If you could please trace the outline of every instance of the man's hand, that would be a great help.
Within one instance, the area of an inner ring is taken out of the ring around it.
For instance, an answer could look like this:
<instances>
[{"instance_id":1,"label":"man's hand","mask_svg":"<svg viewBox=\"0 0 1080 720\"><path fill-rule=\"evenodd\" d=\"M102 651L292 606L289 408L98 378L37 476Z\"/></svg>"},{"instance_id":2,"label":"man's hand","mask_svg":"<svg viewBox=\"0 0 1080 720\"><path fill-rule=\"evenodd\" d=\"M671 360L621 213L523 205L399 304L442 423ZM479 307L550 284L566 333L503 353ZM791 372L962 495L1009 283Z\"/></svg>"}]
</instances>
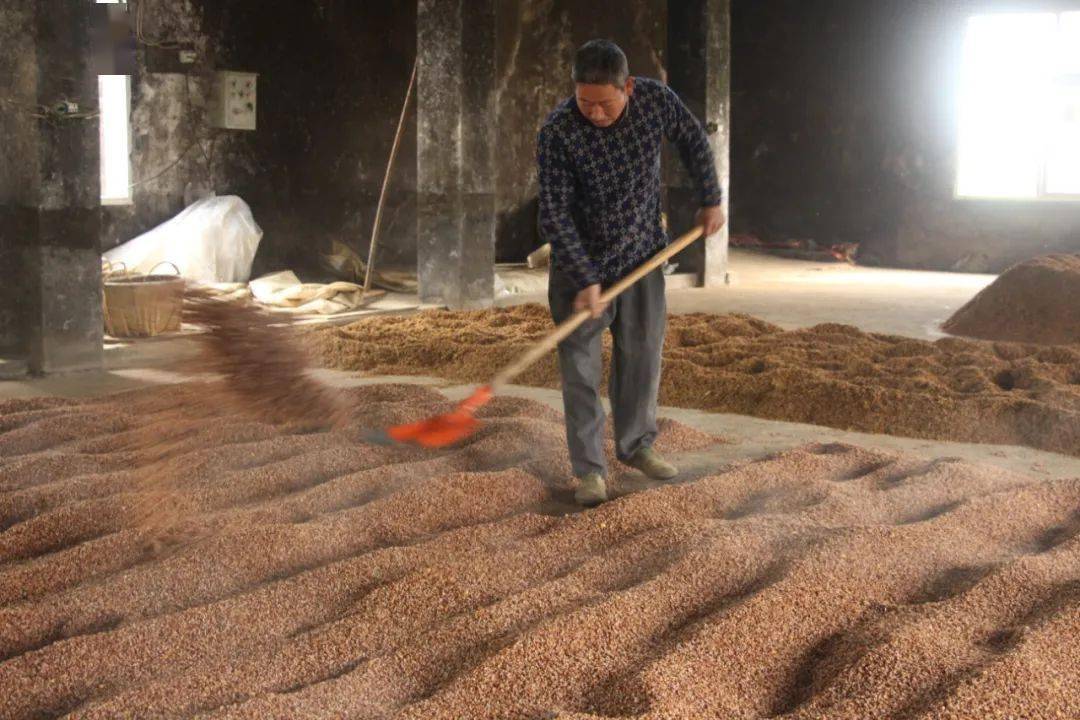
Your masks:
<instances>
[{"instance_id":1,"label":"man's hand","mask_svg":"<svg viewBox=\"0 0 1080 720\"><path fill-rule=\"evenodd\" d=\"M573 304L575 312L579 312L586 309L590 310L593 319L599 319L607 308L607 303L600 302L601 287L598 283L587 287L578 292L576 296Z\"/></svg>"},{"instance_id":2,"label":"man's hand","mask_svg":"<svg viewBox=\"0 0 1080 720\"><path fill-rule=\"evenodd\" d=\"M697 212L696 222L704 228L704 236L707 237L716 233L722 229L726 221L721 205L715 206L703 207Z\"/></svg>"}]
</instances>

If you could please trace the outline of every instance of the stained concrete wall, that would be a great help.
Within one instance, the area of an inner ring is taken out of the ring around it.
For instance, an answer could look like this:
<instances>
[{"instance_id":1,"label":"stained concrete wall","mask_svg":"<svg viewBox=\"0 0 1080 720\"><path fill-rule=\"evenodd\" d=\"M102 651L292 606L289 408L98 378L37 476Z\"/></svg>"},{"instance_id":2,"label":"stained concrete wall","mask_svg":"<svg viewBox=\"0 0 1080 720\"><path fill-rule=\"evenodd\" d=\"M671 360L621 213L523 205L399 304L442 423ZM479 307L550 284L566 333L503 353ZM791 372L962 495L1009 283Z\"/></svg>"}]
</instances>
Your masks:
<instances>
[{"instance_id":1,"label":"stained concrete wall","mask_svg":"<svg viewBox=\"0 0 1080 720\"><path fill-rule=\"evenodd\" d=\"M679 0L668 2L669 84L703 125L713 151L716 173L724 192L723 211L729 213L730 187L730 10L731 0ZM680 272L696 273L702 286L711 287L727 283L729 228L725 225L720 231L690 246L673 259ZM680 160L667 163L667 215L671 235L676 237L693 227L700 209L698 192L692 179Z\"/></svg>"},{"instance_id":2,"label":"stained concrete wall","mask_svg":"<svg viewBox=\"0 0 1080 720\"><path fill-rule=\"evenodd\" d=\"M378 193L416 49L417 23L415 3L356 3L343 0L267 4L258 0L151 2L132 0L129 7L140 32L132 90L132 204L98 208L96 183L83 182L96 164L97 143L80 143L77 188L56 194L51 186L32 183L38 163L52 163L60 171L63 144L52 147L38 141L39 125L16 113L4 112L0 133L6 148L0 173L0 258L23 258L26 239L61 232L67 226L42 210L78 211L92 234L78 233L79 267L87 268L84 291L65 294L66 312L98 307L95 256L167 220L197 198L210 194L239 194L249 202L266 233L254 272L290 267L307 274L318 274L317 256L337 238L365 252ZM493 100L478 118L491 126L493 141L484 145L494 156L491 183L499 260L520 260L537 245L535 136L549 111L573 90L568 71L574 49L587 38L611 37L627 50L633 73L665 79L667 0L636 0L617 10L562 0L517 0L492 3L490 82ZM36 12L39 4L27 0L5 5L0 16L0 56L7 70L0 78L1 97L37 99L43 59L35 55L35 39L47 30L48 13ZM417 257L417 181L416 106L410 110L386 212L380 263L412 265ZM205 116L215 68L259 72L259 130L248 133L210 129ZM20 319L39 311L24 304L43 294L4 282L0 312L0 347L21 344L29 332ZM162 45L181 43L195 52L196 64L181 69ZM56 267L65 261L51 250L36 254ZM88 108L96 102L96 93L86 93Z\"/></svg>"},{"instance_id":3,"label":"stained concrete wall","mask_svg":"<svg viewBox=\"0 0 1080 720\"><path fill-rule=\"evenodd\" d=\"M101 233L87 250L109 249L167 220L192 201L207 194L239 194L249 202L265 232L255 272L288 267L317 274L318 254L338 238L366 252L376 202L415 53L415 4L405 3L357 3L334 0L268 5L257 0L150 2L131 1L132 16L141 13L142 38L132 90L132 136L133 204L98 209L96 196L86 208ZM0 122L0 260L6 268L21 267L27 245L35 243L41 227L39 208L48 202L35 178L42 156L38 121L6 102ZM33 107L42 91L38 86L42 74L35 40L45 29L35 1L19 0L0 9L0 98ZM384 220L381 263L413 265L416 255L415 198L415 105L407 123ZM259 129L250 133L210 129L205 115L214 70L220 68L260 72ZM16 278L0 282L0 350L25 352L29 330L25 319L40 312L28 304L41 295ZM184 72L165 63L156 43L189 44L199 60ZM80 308L96 302L82 298ZM96 162L96 143L89 159Z\"/></svg>"},{"instance_id":4,"label":"stained concrete wall","mask_svg":"<svg viewBox=\"0 0 1080 720\"><path fill-rule=\"evenodd\" d=\"M732 180L733 232L751 232L770 240L810 238L823 242L861 242L861 262L915 268L997 272L1018 261L1051 251L1080 250L1080 203L993 202L955 199L957 86L963 25L967 15L984 9L1061 7L1062 3L1011 0L1007 3L964 0L918 3L901 0L825 0L809 3L798 0L733 1L733 161Z\"/></svg>"},{"instance_id":5,"label":"stained concrete wall","mask_svg":"<svg viewBox=\"0 0 1080 720\"><path fill-rule=\"evenodd\" d=\"M164 175L136 188L134 206L106 210L105 246L112 246L165 220L206 189L240 194L250 203L266 234L256 268L311 267L313 254L335 237L366 251L380 184L416 49L416 3L353 3L342 0L267 5L256 0L184 1L148 4L143 28L150 38L190 40L199 52L200 64L189 76L145 72L133 90L135 180L154 176L187 150L182 160ZM588 38L611 37L627 51L633 73L665 79L667 0L634 0L621 9L566 0L517 0L495 3L495 82L497 259L517 262L537 246L535 136L552 107L572 92L569 74L573 50ZM403 142L393 176L380 244L380 262L412 266L416 257L416 104L408 112ZM259 72L259 130L251 134L208 131L201 120L213 66Z\"/></svg>"},{"instance_id":6,"label":"stained concrete wall","mask_svg":"<svg viewBox=\"0 0 1080 720\"><path fill-rule=\"evenodd\" d=\"M341 0L268 4L257 0L150 2L131 1L132 14L141 13L143 34L132 98L134 203L102 209L101 247L108 249L162 223L193 200L211 192L239 194L249 202L266 234L256 262L256 272L286 267L316 272L318 253L338 238L365 252L384 168L416 50L416 3L358 3ZM627 50L634 74L666 78L667 0L636 0L618 8L559 0L515 0L494 3L495 67L492 125L496 130L495 175L498 259L519 261L537 245L535 139L540 124L556 103L573 92L568 72L573 51L584 39L610 36ZM412 266L416 258L416 104L408 114L402 148L394 173L381 243L380 263ZM217 67L259 72L259 130L250 133L209 129L205 115L212 74ZM190 44L199 61L184 73L162 67L162 54L152 43L178 41ZM17 48L18 32L4 46ZM18 27L17 22L4 22L4 31Z\"/></svg>"},{"instance_id":7,"label":"stained concrete wall","mask_svg":"<svg viewBox=\"0 0 1080 720\"><path fill-rule=\"evenodd\" d=\"M215 131L208 127L205 117L212 70L217 58L217 45L205 31L202 9L190 0L162 3L131 0L132 23L141 12L144 37L148 43L169 42L191 43L199 61L186 73L161 71L160 58L165 55L144 43L139 45L137 56L138 74L133 78L131 114L132 126L132 204L105 207L103 211L102 249L112 248L150 229L176 214L188 204L214 190L219 194L230 192L231 188L223 157L240 150L243 140L236 134Z\"/></svg>"},{"instance_id":8,"label":"stained concrete wall","mask_svg":"<svg viewBox=\"0 0 1080 720\"><path fill-rule=\"evenodd\" d=\"M408 81L415 48L415 7L409 3L358 3L334 0L306 3L267 3L254 0L181 0L175 3L146 3L143 24L146 39L192 43L199 61L185 73L161 71L160 56L144 47L139 53L140 74L132 90L134 204L106 208L103 245L109 248L150 229L205 194L238 194L248 202L265 235L256 260L256 272L287 268L318 274L318 255L337 238L366 253L379 189ZM411 265L415 260L415 111L413 107L397 162L382 231L380 262ZM215 68L259 73L258 129L253 132L216 130L206 123L207 103Z\"/></svg>"},{"instance_id":9,"label":"stained concrete wall","mask_svg":"<svg viewBox=\"0 0 1080 720\"><path fill-rule=\"evenodd\" d=\"M574 93L570 73L574 50L587 40L598 37L613 39L627 54L632 74L666 80L667 0L636 0L619 4L619 10L608 4L577 2L573 0L516 0L496 3L496 121L498 130L497 177L497 259L501 262L520 262L540 244L537 232L537 203L536 136L545 118L559 102Z\"/></svg>"},{"instance_id":10,"label":"stained concrete wall","mask_svg":"<svg viewBox=\"0 0 1080 720\"><path fill-rule=\"evenodd\" d=\"M278 262L299 268L310 267L316 252L338 238L366 254L379 193L412 68L416 43L416 4L412 2L354 2L343 0L273 4L272 12L262 0L232 0L226 3L207 3L210 30L220 41L222 64L260 73L259 130L250 135L244 162L233 173L235 189L250 201L266 233L267 254ZM378 263L415 265L416 103L410 108L393 174L380 237Z\"/></svg>"},{"instance_id":11,"label":"stained concrete wall","mask_svg":"<svg viewBox=\"0 0 1080 720\"><path fill-rule=\"evenodd\" d=\"M0 268L6 269L0 282L0 354L25 354L30 310L31 292L25 277L19 278L9 270L22 268L24 250L30 245L34 232L37 199L36 182L38 163L38 120L31 116L28 106L36 105L38 96L37 58L33 30L34 20L32 3L18 2L0 5L0 143L4 147L0 154Z\"/></svg>"}]
</instances>

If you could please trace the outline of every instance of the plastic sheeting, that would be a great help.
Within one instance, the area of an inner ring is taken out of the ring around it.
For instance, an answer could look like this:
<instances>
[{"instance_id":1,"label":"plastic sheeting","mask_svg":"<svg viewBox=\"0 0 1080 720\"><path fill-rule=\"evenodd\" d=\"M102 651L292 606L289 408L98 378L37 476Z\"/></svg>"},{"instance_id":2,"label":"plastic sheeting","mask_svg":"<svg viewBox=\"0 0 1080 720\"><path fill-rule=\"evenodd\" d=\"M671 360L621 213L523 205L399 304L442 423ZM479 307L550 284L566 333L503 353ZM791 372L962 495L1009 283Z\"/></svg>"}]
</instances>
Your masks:
<instances>
[{"instance_id":1,"label":"plastic sheeting","mask_svg":"<svg viewBox=\"0 0 1080 720\"><path fill-rule=\"evenodd\" d=\"M264 233L255 221L248 205L239 196L219 196L199 200L171 219L144 234L105 253L103 257L114 266L121 264L129 272L148 275L161 263L172 263L183 278L199 283L240 283L249 280L253 259Z\"/></svg>"}]
</instances>

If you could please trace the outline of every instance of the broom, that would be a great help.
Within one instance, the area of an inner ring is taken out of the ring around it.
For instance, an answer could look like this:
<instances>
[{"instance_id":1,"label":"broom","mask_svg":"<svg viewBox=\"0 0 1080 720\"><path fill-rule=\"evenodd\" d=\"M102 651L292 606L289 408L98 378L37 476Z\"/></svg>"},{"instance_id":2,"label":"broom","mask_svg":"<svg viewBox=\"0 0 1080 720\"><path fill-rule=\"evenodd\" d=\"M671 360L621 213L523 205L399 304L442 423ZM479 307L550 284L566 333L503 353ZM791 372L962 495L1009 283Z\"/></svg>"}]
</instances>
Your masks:
<instances>
[{"instance_id":1,"label":"broom","mask_svg":"<svg viewBox=\"0 0 1080 720\"><path fill-rule=\"evenodd\" d=\"M184 293L183 322L202 326L207 331L196 337L202 347L202 357L197 369L223 376L229 393L246 413L277 423L299 423L315 427L336 427L347 421L349 415L338 394L306 374L311 361L294 328L281 328L281 320L248 301L228 301L217 298L213 292L195 286Z\"/></svg>"},{"instance_id":2,"label":"broom","mask_svg":"<svg viewBox=\"0 0 1080 720\"><path fill-rule=\"evenodd\" d=\"M414 423L396 426L369 436L369 441L411 443L428 448L440 448L465 439L476 431L478 424L475 414L500 390L554 348L591 317L590 310L583 310L574 314L492 378L488 384L481 386L451 412ZM600 297L601 302L610 302L646 275L701 237L704 229L699 225L662 250L631 273L603 292Z\"/></svg>"}]
</instances>

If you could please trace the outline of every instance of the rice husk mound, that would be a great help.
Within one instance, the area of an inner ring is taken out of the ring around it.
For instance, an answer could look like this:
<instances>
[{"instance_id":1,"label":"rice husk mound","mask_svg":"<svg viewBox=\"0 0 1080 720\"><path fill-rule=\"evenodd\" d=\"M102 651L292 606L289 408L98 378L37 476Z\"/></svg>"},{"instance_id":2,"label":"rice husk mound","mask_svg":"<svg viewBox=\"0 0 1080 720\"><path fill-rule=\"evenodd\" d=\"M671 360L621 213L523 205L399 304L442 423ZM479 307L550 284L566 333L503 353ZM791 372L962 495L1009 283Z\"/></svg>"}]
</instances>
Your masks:
<instances>
[{"instance_id":1,"label":"rice husk mound","mask_svg":"<svg viewBox=\"0 0 1080 720\"><path fill-rule=\"evenodd\" d=\"M1008 270L961 308L942 326L945 331L955 335L992 340L1047 344L1080 344L1080 254L1061 254L1040 257L1017 265Z\"/></svg>"},{"instance_id":2,"label":"rice husk mound","mask_svg":"<svg viewBox=\"0 0 1080 720\"><path fill-rule=\"evenodd\" d=\"M733 413L867 432L933 439L1022 445L1080 456L1080 346L1044 346L983 342L949 338L934 342L863 332L851 326L828 324L789 332L756 318L738 315L689 314L669 316L659 401L664 405ZM466 312L432 311L401 317L370 318L347 326L316 331L313 343L327 366L375 373L431 375L471 383L484 382L552 328L548 310L538 304L502 309ZM523 374L516 383L557 388L560 384L557 357L553 352ZM610 365L610 334L604 334L604 369Z\"/></svg>"},{"instance_id":3,"label":"rice husk mound","mask_svg":"<svg viewBox=\"0 0 1080 720\"><path fill-rule=\"evenodd\" d=\"M563 420L543 405L502 397L486 408L483 430L459 446L437 452L362 443L367 423L424 417L448 406L441 394L422 387L384 386L342 392L350 416L331 431L315 433L200 404L214 389L194 384L83 403L0 405L0 717L159 718L623 718L674 720L712 718L1076 718L1080 712L1080 479L1048 481L946 459L931 462L838 444L812 445L758 462L741 464L692 483L659 487L568 517L541 513L554 490L537 472L566 463ZM171 489L189 531L155 546L132 513L142 498L138 472L173 473ZM714 440L668 423L661 438L670 453ZM147 445L157 436L175 441L165 457Z\"/></svg>"}]
</instances>

